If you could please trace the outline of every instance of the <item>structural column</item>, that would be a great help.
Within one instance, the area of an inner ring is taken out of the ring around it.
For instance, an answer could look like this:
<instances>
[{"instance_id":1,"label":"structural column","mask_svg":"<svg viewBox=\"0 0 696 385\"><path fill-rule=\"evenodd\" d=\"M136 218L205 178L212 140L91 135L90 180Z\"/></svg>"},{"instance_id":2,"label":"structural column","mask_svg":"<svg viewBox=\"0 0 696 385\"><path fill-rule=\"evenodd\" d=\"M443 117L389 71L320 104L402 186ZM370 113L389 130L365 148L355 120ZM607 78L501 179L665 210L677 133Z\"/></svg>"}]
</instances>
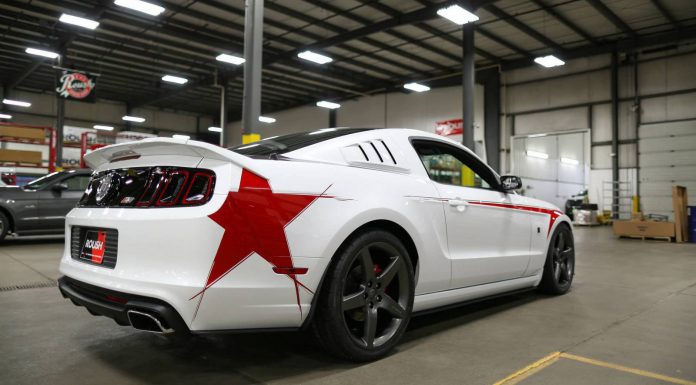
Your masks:
<instances>
[{"instance_id":1,"label":"structural column","mask_svg":"<svg viewBox=\"0 0 696 385\"><path fill-rule=\"evenodd\" d=\"M242 123L244 136L257 132L261 106L261 85L262 63L263 18L264 0L246 0L245 15L244 56L245 57L244 72L244 85L243 106ZM231 135L226 135L228 142Z\"/></svg>"},{"instance_id":2,"label":"structural column","mask_svg":"<svg viewBox=\"0 0 696 385\"><path fill-rule=\"evenodd\" d=\"M463 26L463 42L462 46L463 50L463 144L474 152L474 96L475 74L474 51L474 27L473 23L468 23Z\"/></svg>"},{"instance_id":3,"label":"structural column","mask_svg":"<svg viewBox=\"0 0 696 385\"><path fill-rule=\"evenodd\" d=\"M55 154L55 166L57 171L62 170L63 162L64 127L65 113L65 100L59 93L55 92L56 104L56 122L55 129L56 133ZM57 62L58 67L62 67L65 51L61 52ZM56 78L60 76L60 70L54 70Z\"/></svg>"},{"instance_id":4,"label":"structural column","mask_svg":"<svg viewBox=\"0 0 696 385\"><path fill-rule=\"evenodd\" d=\"M227 131L227 80L224 78L220 78L220 127L222 130L220 133L219 142L220 147L226 147L226 140L233 137Z\"/></svg>"},{"instance_id":5,"label":"structural column","mask_svg":"<svg viewBox=\"0 0 696 385\"><path fill-rule=\"evenodd\" d=\"M337 125L337 109L330 109L329 112L329 128L335 128Z\"/></svg>"},{"instance_id":6,"label":"structural column","mask_svg":"<svg viewBox=\"0 0 696 385\"><path fill-rule=\"evenodd\" d=\"M500 73L496 67L487 71L484 82L484 140L486 152L487 162L496 172L500 172L500 101Z\"/></svg>"},{"instance_id":7,"label":"structural column","mask_svg":"<svg viewBox=\"0 0 696 385\"><path fill-rule=\"evenodd\" d=\"M614 219L618 219L620 207L619 196L620 191L619 162L619 109L618 80L619 63L618 62L618 54L615 50L611 56L611 123L612 129L611 146L612 168L612 211Z\"/></svg>"}]
</instances>

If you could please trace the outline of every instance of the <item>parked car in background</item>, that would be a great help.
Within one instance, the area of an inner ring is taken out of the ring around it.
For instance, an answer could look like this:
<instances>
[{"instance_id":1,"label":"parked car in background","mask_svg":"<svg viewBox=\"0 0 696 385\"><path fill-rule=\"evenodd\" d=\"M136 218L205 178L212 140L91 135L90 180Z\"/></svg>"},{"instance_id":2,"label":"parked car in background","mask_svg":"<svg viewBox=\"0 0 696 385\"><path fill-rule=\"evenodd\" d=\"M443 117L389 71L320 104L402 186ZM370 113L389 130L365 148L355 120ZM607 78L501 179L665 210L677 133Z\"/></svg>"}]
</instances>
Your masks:
<instances>
[{"instance_id":1,"label":"parked car in background","mask_svg":"<svg viewBox=\"0 0 696 385\"><path fill-rule=\"evenodd\" d=\"M91 170L87 169L76 169L67 171L55 172L37 179L22 187L14 186L0 186L0 242L9 234L28 235L62 234L64 232L65 216L77 203L82 196L90 180Z\"/></svg>"}]
</instances>

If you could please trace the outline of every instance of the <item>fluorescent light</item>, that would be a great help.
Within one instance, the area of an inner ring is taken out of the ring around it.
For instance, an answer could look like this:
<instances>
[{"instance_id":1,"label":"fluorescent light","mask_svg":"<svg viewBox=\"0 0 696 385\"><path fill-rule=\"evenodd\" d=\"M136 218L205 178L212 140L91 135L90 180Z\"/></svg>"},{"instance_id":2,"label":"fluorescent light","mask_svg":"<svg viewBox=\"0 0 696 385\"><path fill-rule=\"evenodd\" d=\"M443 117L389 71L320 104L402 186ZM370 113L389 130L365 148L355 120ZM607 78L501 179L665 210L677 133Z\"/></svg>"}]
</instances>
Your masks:
<instances>
[{"instance_id":1,"label":"fluorescent light","mask_svg":"<svg viewBox=\"0 0 696 385\"><path fill-rule=\"evenodd\" d=\"M161 80L168 82L179 84L184 84L188 82L188 79L181 77L169 75L164 75L166 76L162 76Z\"/></svg>"},{"instance_id":2,"label":"fluorescent light","mask_svg":"<svg viewBox=\"0 0 696 385\"><path fill-rule=\"evenodd\" d=\"M109 131L113 131L114 129L114 127L113 126L101 125L94 125L93 128L99 130Z\"/></svg>"},{"instance_id":3,"label":"fluorescent light","mask_svg":"<svg viewBox=\"0 0 696 385\"><path fill-rule=\"evenodd\" d=\"M577 159L561 157L560 162L561 160L561 163L572 165L578 165L579 163L579 161Z\"/></svg>"},{"instance_id":4,"label":"fluorescent light","mask_svg":"<svg viewBox=\"0 0 696 385\"><path fill-rule=\"evenodd\" d=\"M31 103L29 102L16 100L8 99L3 99L2 103L9 105L17 106L22 107L30 107L31 105Z\"/></svg>"},{"instance_id":5,"label":"fluorescent light","mask_svg":"<svg viewBox=\"0 0 696 385\"><path fill-rule=\"evenodd\" d=\"M527 156L537 158L544 159L548 159L549 157L550 156L546 153L529 150L527 150L526 153Z\"/></svg>"},{"instance_id":6,"label":"fluorescent light","mask_svg":"<svg viewBox=\"0 0 696 385\"><path fill-rule=\"evenodd\" d=\"M219 133L223 131L224 130L220 127L210 126L212 127L208 127L208 131L214 132L218 132Z\"/></svg>"},{"instance_id":7,"label":"fluorescent light","mask_svg":"<svg viewBox=\"0 0 696 385\"><path fill-rule=\"evenodd\" d=\"M221 54L216 57L217 62L218 61L229 63L236 65L240 65L244 63L245 59L241 57L236 56L227 54Z\"/></svg>"},{"instance_id":8,"label":"fluorescent light","mask_svg":"<svg viewBox=\"0 0 696 385\"><path fill-rule=\"evenodd\" d=\"M25 51L26 53L38 56L54 59L60 56L58 53L53 52L45 50L33 48L26 48Z\"/></svg>"},{"instance_id":9,"label":"fluorescent light","mask_svg":"<svg viewBox=\"0 0 696 385\"><path fill-rule=\"evenodd\" d=\"M146 119L141 117L131 116L130 116L127 115L122 117L122 120L127 121L136 122L140 123L145 122Z\"/></svg>"},{"instance_id":10,"label":"fluorescent light","mask_svg":"<svg viewBox=\"0 0 696 385\"><path fill-rule=\"evenodd\" d=\"M403 85L403 87L412 91L418 92L422 92L429 91L430 87L417 83L408 83Z\"/></svg>"},{"instance_id":11,"label":"fluorescent light","mask_svg":"<svg viewBox=\"0 0 696 385\"><path fill-rule=\"evenodd\" d=\"M323 55L310 51L304 51L300 53L299 52L297 56L305 60L311 61L320 64L325 64L333 61L333 59L327 56Z\"/></svg>"},{"instance_id":12,"label":"fluorescent light","mask_svg":"<svg viewBox=\"0 0 696 385\"><path fill-rule=\"evenodd\" d=\"M100 23L96 21L84 18L63 13L58 20L61 22L78 26L92 30L96 29Z\"/></svg>"},{"instance_id":13,"label":"fluorescent light","mask_svg":"<svg viewBox=\"0 0 696 385\"><path fill-rule=\"evenodd\" d=\"M175 134L171 136L173 137L171 138L187 140L190 139L190 136L187 135Z\"/></svg>"},{"instance_id":14,"label":"fluorescent light","mask_svg":"<svg viewBox=\"0 0 696 385\"><path fill-rule=\"evenodd\" d=\"M539 57L535 58L534 60L536 63L548 68L552 67L561 66L565 64L565 62L556 57L552 55L547 55L549 56Z\"/></svg>"},{"instance_id":15,"label":"fluorescent light","mask_svg":"<svg viewBox=\"0 0 696 385\"><path fill-rule=\"evenodd\" d=\"M479 20L479 17L458 5L452 5L452 6L438 10L437 14L459 25L465 24Z\"/></svg>"},{"instance_id":16,"label":"fluorescent light","mask_svg":"<svg viewBox=\"0 0 696 385\"><path fill-rule=\"evenodd\" d=\"M339 104L326 101L320 101L316 103L316 107L317 106L330 109L336 109L341 107L341 105Z\"/></svg>"},{"instance_id":17,"label":"fluorescent light","mask_svg":"<svg viewBox=\"0 0 696 385\"><path fill-rule=\"evenodd\" d=\"M1 114L0 112L0 119L12 119L12 115L6 114Z\"/></svg>"},{"instance_id":18,"label":"fluorescent light","mask_svg":"<svg viewBox=\"0 0 696 385\"><path fill-rule=\"evenodd\" d=\"M268 123L272 123L276 122L276 119L274 118L262 116L258 116L260 117L258 118L260 122Z\"/></svg>"},{"instance_id":19,"label":"fluorescent light","mask_svg":"<svg viewBox=\"0 0 696 385\"><path fill-rule=\"evenodd\" d=\"M116 5L131 9L154 16L157 16L161 13L165 11L165 8L154 4L139 0L115 0L114 2Z\"/></svg>"}]
</instances>

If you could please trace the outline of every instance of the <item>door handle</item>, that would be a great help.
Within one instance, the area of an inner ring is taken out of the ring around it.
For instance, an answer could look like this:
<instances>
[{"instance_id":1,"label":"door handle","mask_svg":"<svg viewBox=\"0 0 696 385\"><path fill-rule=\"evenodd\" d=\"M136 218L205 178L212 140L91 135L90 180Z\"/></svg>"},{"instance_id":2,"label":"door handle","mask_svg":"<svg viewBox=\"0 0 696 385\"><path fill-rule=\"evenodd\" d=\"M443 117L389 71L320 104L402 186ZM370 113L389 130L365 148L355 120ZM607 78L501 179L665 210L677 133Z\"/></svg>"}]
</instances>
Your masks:
<instances>
[{"instance_id":1,"label":"door handle","mask_svg":"<svg viewBox=\"0 0 696 385\"><path fill-rule=\"evenodd\" d=\"M466 210L466 208L469 204L466 200L458 199L449 199L448 202L449 205L456 208L459 212L462 212Z\"/></svg>"}]
</instances>

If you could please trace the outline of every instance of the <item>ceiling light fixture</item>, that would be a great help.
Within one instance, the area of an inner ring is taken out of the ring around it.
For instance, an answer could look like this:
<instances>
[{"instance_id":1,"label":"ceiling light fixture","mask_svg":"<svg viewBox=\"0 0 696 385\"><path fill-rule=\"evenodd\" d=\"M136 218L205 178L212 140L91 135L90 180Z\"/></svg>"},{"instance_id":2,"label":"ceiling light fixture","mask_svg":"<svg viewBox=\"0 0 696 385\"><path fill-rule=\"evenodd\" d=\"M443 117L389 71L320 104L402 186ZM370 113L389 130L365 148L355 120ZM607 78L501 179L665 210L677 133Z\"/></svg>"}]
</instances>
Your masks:
<instances>
[{"instance_id":1,"label":"ceiling light fixture","mask_svg":"<svg viewBox=\"0 0 696 385\"><path fill-rule=\"evenodd\" d=\"M158 5L147 2L140 0L115 0L113 4L141 12L153 16L157 16L166 10L164 8Z\"/></svg>"},{"instance_id":2,"label":"ceiling light fixture","mask_svg":"<svg viewBox=\"0 0 696 385\"><path fill-rule=\"evenodd\" d=\"M208 127L208 131L213 132L221 133L224 130L220 127L210 126L212 127Z\"/></svg>"},{"instance_id":3,"label":"ceiling light fixture","mask_svg":"<svg viewBox=\"0 0 696 385\"><path fill-rule=\"evenodd\" d=\"M113 126L103 125L94 125L93 128L99 130L109 131L113 131L114 129L114 127Z\"/></svg>"},{"instance_id":4,"label":"ceiling light fixture","mask_svg":"<svg viewBox=\"0 0 696 385\"><path fill-rule=\"evenodd\" d=\"M216 57L217 62L218 61L229 63L236 65L240 65L244 63L245 59L244 58L228 54L221 54Z\"/></svg>"},{"instance_id":5,"label":"ceiling light fixture","mask_svg":"<svg viewBox=\"0 0 696 385\"><path fill-rule=\"evenodd\" d=\"M0 119L12 119L12 115L6 114L0 114Z\"/></svg>"},{"instance_id":6,"label":"ceiling light fixture","mask_svg":"<svg viewBox=\"0 0 696 385\"><path fill-rule=\"evenodd\" d=\"M133 116L129 116L127 115L122 117L122 120L127 121L136 122L140 123L145 122L146 119L142 117Z\"/></svg>"},{"instance_id":7,"label":"ceiling light fixture","mask_svg":"<svg viewBox=\"0 0 696 385\"><path fill-rule=\"evenodd\" d=\"M29 102L17 100L7 99L3 99L3 104L11 105L21 107L30 107L31 105L31 103Z\"/></svg>"},{"instance_id":8,"label":"ceiling light fixture","mask_svg":"<svg viewBox=\"0 0 696 385\"><path fill-rule=\"evenodd\" d=\"M437 14L459 25L465 24L479 20L479 17L467 10L458 5L453 5L439 10L438 9Z\"/></svg>"},{"instance_id":9,"label":"ceiling light fixture","mask_svg":"<svg viewBox=\"0 0 696 385\"><path fill-rule=\"evenodd\" d=\"M546 153L536 151L528 150L527 149L526 154L527 156L537 158L544 159L548 159L549 157L550 156Z\"/></svg>"},{"instance_id":10,"label":"ceiling light fixture","mask_svg":"<svg viewBox=\"0 0 696 385\"><path fill-rule=\"evenodd\" d=\"M305 60L306 60L320 64L325 64L333 61L333 59L327 56L307 50L299 53L298 52L297 56Z\"/></svg>"},{"instance_id":11,"label":"ceiling light fixture","mask_svg":"<svg viewBox=\"0 0 696 385\"><path fill-rule=\"evenodd\" d=\"M78 26L92 30L96 29L100 23L97 21L92 20L76 16L63 13L58 20L61 22Z\"/></svg>"},{"instance_id":12,"label":"ceiling light fixture","mask_svg":"<svg viewBox=\"0 0 696 385\"><path fill-rule=\"evenodd\" d=\"M533 60L538 64L548 68L559 66L561 66L565 64L566 63L553 55L546 55L548 56L538 57Z\"/></svg>"},{"instance_id":13,"label":"ceiling light fixture","mask_svg":"<svg viewBox=\"0 0 696 385\"><path fill-rule=\"evenodd\" d=\"M258 118L260 122L268 123L272 123L276 122L276 119L271 117L259 116L259 118Z\"/></svg>"},{"instance_id":14,"label":"ceiling light fixture","mask_svg":"<svg viewBox=\"0 0 696 385\"><path fill-rule=\"evenodd\" d=\"M579 160L571 158L569 158L561 157L560 161L565 164L572 165L579 165Z\"/></svg>"},{"instance_id":15,"label":"ceiling light fixture","mask_svg":"<svg viewBox=\"0 0 696 385\"><path fill-rule=\"evenodd\" d=\"M40 49L32 48L27 48L26 47L25 52L32 55L46 57L46 58L55 59L61 56L57 53L50 51Z\"/></svg>"},{"instance_id":16,"label":"ceiling light fixture","mask_svg":"<svg viewBox=\"0 0 696 385\"><path fill-rule=\"evenodd\" d=\"M188 82L188 79L181 77L170 75L166 75L162 76L161 80L172 83L180 84L184 84Z\"/></svg>"},{"instance_id":17,"label":"ceiling light fixture","mask_svg":"<svg viewBox=\"0 0 696 385\"><path fill-rule=\"evenodd\" d=\"M320 101L316 103L316 106L331 109L337 109L341 107L341 105L340 104L326 101Z\"/></svg>"},{"instance_id":18,"label":"ceiling light fixture","mask_svg":"<svg viewBox=\"0 0 696 385\"><path fill-rule=\"evenodd\" d=\"M403 87L409 90L417 92L422 92L429 91L430 87L418 83L412 82L414 83L410 83L404 84L404 86Z\"/></svg>"}]
</instances>

